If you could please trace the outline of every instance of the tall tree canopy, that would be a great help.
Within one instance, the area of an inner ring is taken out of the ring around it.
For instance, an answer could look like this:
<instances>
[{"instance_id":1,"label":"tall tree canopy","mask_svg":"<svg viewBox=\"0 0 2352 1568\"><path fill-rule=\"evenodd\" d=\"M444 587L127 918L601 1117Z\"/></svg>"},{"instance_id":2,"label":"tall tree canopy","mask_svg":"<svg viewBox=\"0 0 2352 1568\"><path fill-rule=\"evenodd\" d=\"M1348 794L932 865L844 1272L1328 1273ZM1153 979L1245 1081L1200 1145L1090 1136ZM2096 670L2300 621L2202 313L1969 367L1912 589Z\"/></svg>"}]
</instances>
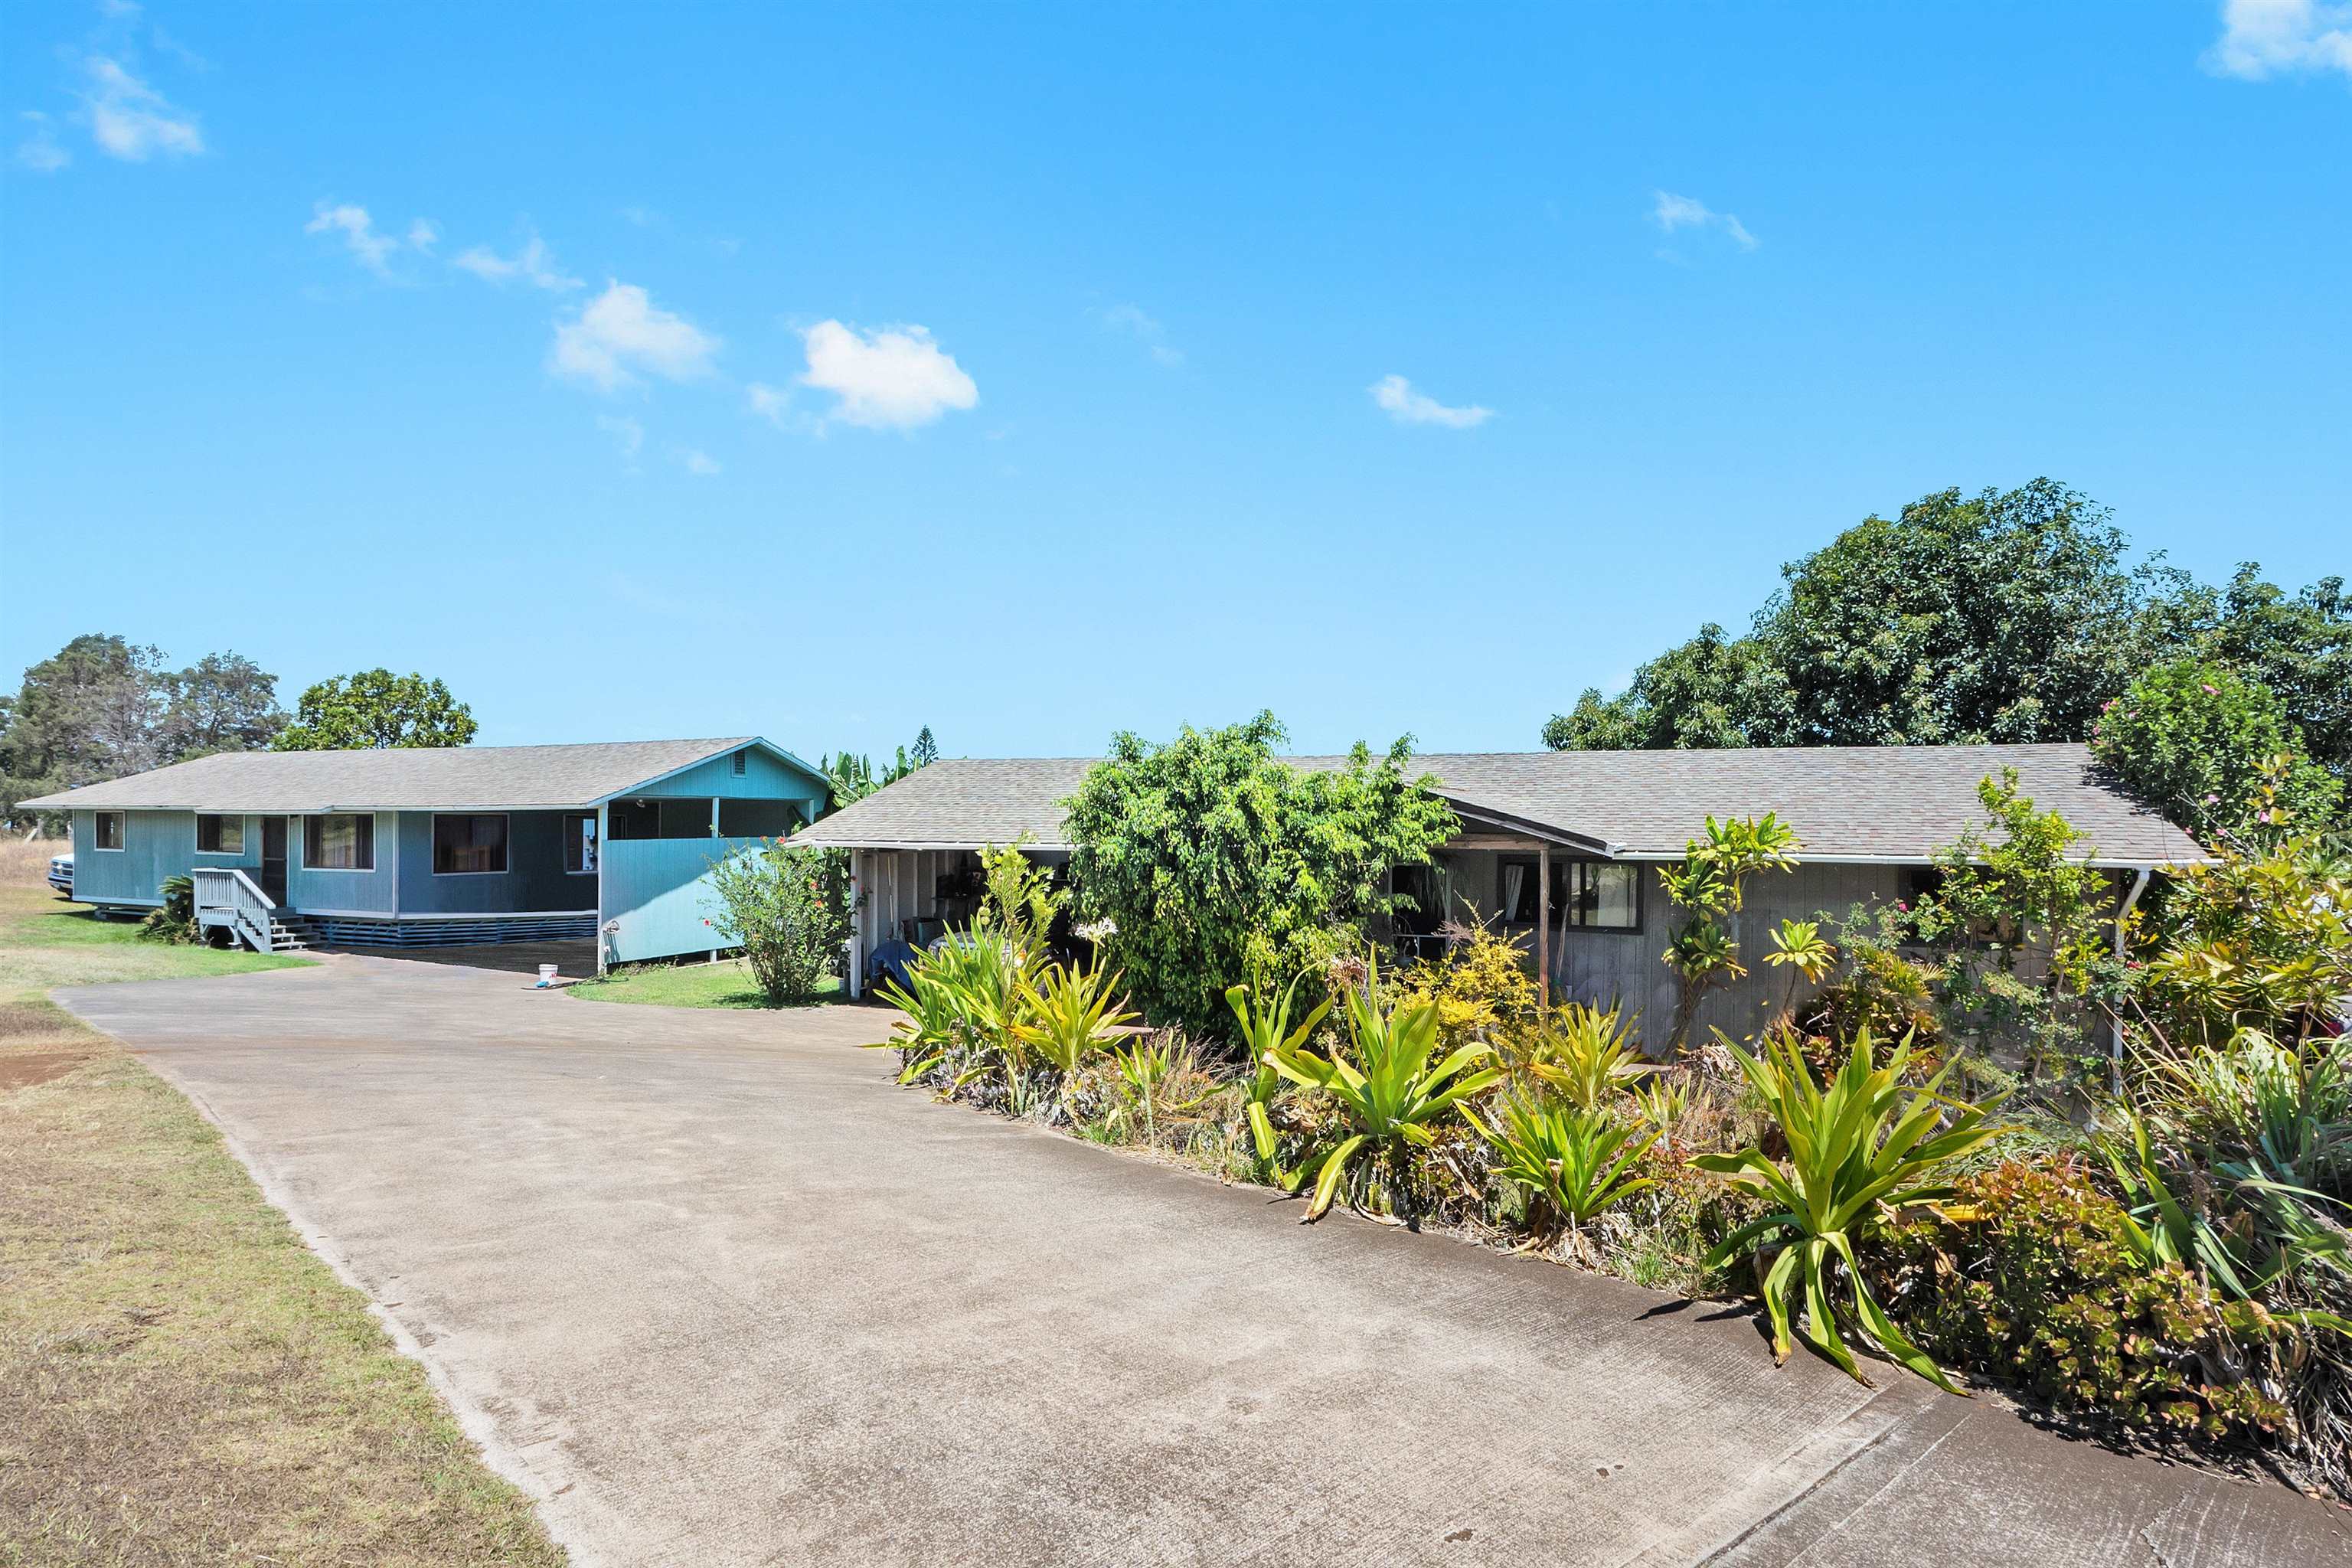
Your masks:
<instances>
[{"instance_id":1,"label":"tall tree canopy","mask_svg":"<svg viewBox=\"0 0 2352 1568\"><path fill-rule=\"evenodd\" d=\"M467 706L455 699L442 681L415 673L398 676L383 668L323 679L303 691L293 723L278 733L274 747L279 751L451 747L468 744L478 728Z\"/></svg>"},{"instance_id":2,"label":"tall tree canopy","mask_svg":"<svg viewBox=\"0 0 2352 1568\"><path fill-rule=\"evenodd\" d=\"M1344 768L1313 773L1294 769L1275 754L1286 731L1269 711L1245 723L1205 731L1187 728L1163 746L1121 731L1067 805L1077 917L1101 929L1101 946L1152 1019L1217 1036L1231 1029L1224 989L1236 983L1279 986L1353 945L1366 919L1391 909L1391 868L1421 863L1456 829L1452 811L1411 772L1409 736L1377 758L1360 742Z\"/></svg>"},{"instance_id":3,"label":"tall tree canopy","mask_svg":"<svg viewBox=\"0 0 2352 1568\"><path fill-rule=\"evenodd\" d=\"M16 800L117 777L210 752L265 747L286 718L275 699L275 677L236 652L209 655L177 672L167 668L161 650L104 633L74 637L58 653L26 668L16 696L0 700L0 814L14 817Z\"/></svg>"},{"instance_id":4,"label":"tall tree canopy","mask_svg":"<svg viewBox=\"0 0 2352 1568\"><path fill-rule=\"evenodd\" d=\"M2184 654L2221 662L2273 690L2316 759L2341 775L2352 763L2352 611L2336 577L2290 597L2245 565L2227 589L2214 589L2158 562L2132 565L2126 539L2102 509L2063 485L2042 479L2014 490L1930 494L1890 520L1873 516L1783 570L1784 584L1738 638L1713 625L1641 667L1626 692L1611 699L1593 689L1545 726L1544 742L1556 749L1633 749L1756 745L1877 744L2086 740L2104 705L2153 662Z\"/></svg>"}]
</instances>

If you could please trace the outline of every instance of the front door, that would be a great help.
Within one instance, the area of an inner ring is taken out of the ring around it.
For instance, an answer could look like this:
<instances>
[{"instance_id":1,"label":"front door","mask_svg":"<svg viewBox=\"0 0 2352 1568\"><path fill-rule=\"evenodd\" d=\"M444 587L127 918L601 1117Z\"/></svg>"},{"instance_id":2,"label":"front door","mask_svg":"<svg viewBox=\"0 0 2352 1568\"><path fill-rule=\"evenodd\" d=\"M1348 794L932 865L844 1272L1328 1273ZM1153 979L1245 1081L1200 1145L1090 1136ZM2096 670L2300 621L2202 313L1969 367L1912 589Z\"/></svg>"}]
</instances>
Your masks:
<instances>
[{"instance_id":1,"label":"front door","mask_svg":"<svg viewBox=\"0 0 2352 1568\"><path fill-rule=\"evenodd\" d=\"M285 899L287 884L289 832L287 818L281 815L262 817L260 881L264 890L273 900L282 902Z\"/></svg>"}]
</instances>

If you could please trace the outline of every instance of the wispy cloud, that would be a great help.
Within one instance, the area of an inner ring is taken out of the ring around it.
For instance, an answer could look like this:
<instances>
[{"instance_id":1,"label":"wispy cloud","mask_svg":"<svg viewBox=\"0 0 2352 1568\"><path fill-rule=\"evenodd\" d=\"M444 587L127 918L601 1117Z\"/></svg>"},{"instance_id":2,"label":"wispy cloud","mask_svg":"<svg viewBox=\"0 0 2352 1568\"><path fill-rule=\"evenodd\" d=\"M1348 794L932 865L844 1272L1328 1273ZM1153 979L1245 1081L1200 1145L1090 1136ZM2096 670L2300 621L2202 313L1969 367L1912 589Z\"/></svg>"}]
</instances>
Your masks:
<instances>
[{"instance_id":1,"label":"wispy cloud","mask_svg":"<svg viewBox=\"0 0 2352 1568\"><path fill-rule=\"evenodd\" d=\"M409 245L420 252L429 253L441 237L438 226L430 219L417 218L412 222L406 237Z\"/></svg>"},{"instance_id":2,"label":"wispy cloud","mask_svg":"<svg viewBox=\"0 0 2352 1568\"><path fill-rule=\"evenodd\" d=\"M2213 73L2260 80L2277 74L2338 71L2352 77L2352 5L2323 3L2319 0L2226 0L2222 7L2223 33L2204 57L2205 67Z\"/></svg>"},{"instance_id":3,"label":"wispy cloud","mask_svg":"<svg viewBox=\"0 0 2352 1568\"><path fill-rule=\"evenodd\" d=\"M533 232L513 258L502 257L485 246L472 247L453 258L450 264L488 282L499 283L520 279L543 289L566 291L585 286L583 279L560 271L541 237Z\"/></svg>"},{"instance_id":4,"label":"wispy cloud","mask_svg":"<svg viewBox=\"0 0 2352 1568\"><path fill-rule=\"evenodd\" d=\"M20 116L30 128L14 153L14 161L20 166L36 173L51 174L67 167L71 163L71 154L57 141L53 122L48 115L37 110L25 110Z\"/></svg>"},{"instance_id":5,"label":"wispy cloud","mask_svg":"<svg viewBox=\"0 0 2352 1568\"><path fill-rule=\"evenodd\" d=\"M1372 400L1398 424L1431 425L1457 429L1475 427L1495 416L1493 409L1478 405L1450 406L1413 389L1406 376L1392 374L1382 377L1368 388Z\"/></svg>"},{"instance_id":6,"label":"wispy cloud","mask_svg":"<svg viewBox=\"0 0 2352 1568\"><path fill-rule=\"evenodd\" d=\"M598 416L595 422L597 426L614 439L618 451L625 462L634 463L643 449L645 432L642 423L631 416Z\"/></svg>"},{"instance_id":7,"label":"wispy cloud","mask_svg":"<svg viewBox=\"0 0 2352 1568\"><path fill-rule=\"evenodd\" d=\"M1652 218L1662 232L1671 235L1683 228L1717 229L1727 236L1742 251L1755 251L1760 243L1734 214L1718 214L1694 198L1659 190L1655 192Z\"/></svg>"},{"instance_id":8,"label":"wispy cloud","mask_svg":"<svg viewBox=\"0 0 2352 1568\"><path fill-rule=\"evenodd\" d=\"M976 384L920 325L898 325L865 331L829 319L803 331L808 369L798 378L799 384L834 394L836 401L827 418L868 428L912 428L932 422L949 410L969 410L978 403ZM762 389L755 385L753 395L755 409Z\"/></svg>"},{"instance_id":9,"label":"wispy cloud","mask_svg":"<svg viewBox=\"0 0 2352 1568\"><path fill-rule=\"evenodd\" d=\"M1124 303L1104 308L1090 308L1089 312L1105 331L1132 337L1143 344L1154 362L1171 368L1184 364L1184 353L1168 343L1163 325L1133 303Z\"/></svg>"},{"instance_id":10,"label":"wispy cloud","mask_svg":"<svg viewBox=\"0 0 2352 1568\"><path fill-rule=\"evenodd\" d=\"M787 426L791 402L790 391L754 381L746 387L747 404L752 412L782 428Z\"/></svg>"},{"instance_id":11,"label":"wispy cloud","mask_svg":"<svg viewBox=\"0 0 2352 1568\"><path fill-rule=\"evenodd\" d=\"M316 205L314 216L305 226L306 234L339 236L347 250L362 266L381 278L391 279L390 259L404 243L398 237L377 230L367 208L354 204L333 204L322 200Z\"/></svg>"},{"instance_id":12,"label":"wispy cloud","mask_svg":"<svg viewBox=\"0 0 2352 1568\"><path fill-rule=\"evenodd\" d=\"M606 290L569 319L559 319L548 364L555 374L588 383L608 392L635 382L640 373L682 382L709 374L721 341L677 313L654 306L646 289L612 280Z\"/></svg>"},{"instance_id":13,"label":"wispy cloud","mask_svg":"<svg viewBox=\"0 0 2352 1568\"><path fill-rule=\"evenodd\" d=\"M145 162L157 154L175 158L203 153L206 146L195 116L171 104L163 94L131 71L121 60L109 56L90 55L84 62L89 82L83 95L84 110L95 142L108 155L129 162Z\"/></svg>"},{"instance_id":14,"label":"wispy cloud","mask_svg":"<svg viewBox=\"0 0 2352 1568\"><path fill-rule=\"evenodd\" d=\"M716 476L722 471L720 463L698 448L680 447L677 453L678 459L688 474L699 477Z\"/></svg>"}]
</instances>

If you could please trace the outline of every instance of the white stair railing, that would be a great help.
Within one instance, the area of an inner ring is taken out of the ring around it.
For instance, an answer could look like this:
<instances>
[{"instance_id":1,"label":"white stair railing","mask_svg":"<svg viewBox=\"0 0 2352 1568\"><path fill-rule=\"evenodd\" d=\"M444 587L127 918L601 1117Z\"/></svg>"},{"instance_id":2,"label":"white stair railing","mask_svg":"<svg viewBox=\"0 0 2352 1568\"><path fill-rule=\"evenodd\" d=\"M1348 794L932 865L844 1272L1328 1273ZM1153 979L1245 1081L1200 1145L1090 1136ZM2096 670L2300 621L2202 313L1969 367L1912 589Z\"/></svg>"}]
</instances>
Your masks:
<instances>
[{"instance_id":1,"label":"white stair railing","mask_svg":"<svg viewBox=\"0 0 2352 1568\"><path fill-rule=\"evenodd\" d=\"M256 952L274 952L272 928L277 905L242 868L197 868L191 870L195 914L200 926L227 928L234 936L243 938Z\"/></svg>"}]
</instances>

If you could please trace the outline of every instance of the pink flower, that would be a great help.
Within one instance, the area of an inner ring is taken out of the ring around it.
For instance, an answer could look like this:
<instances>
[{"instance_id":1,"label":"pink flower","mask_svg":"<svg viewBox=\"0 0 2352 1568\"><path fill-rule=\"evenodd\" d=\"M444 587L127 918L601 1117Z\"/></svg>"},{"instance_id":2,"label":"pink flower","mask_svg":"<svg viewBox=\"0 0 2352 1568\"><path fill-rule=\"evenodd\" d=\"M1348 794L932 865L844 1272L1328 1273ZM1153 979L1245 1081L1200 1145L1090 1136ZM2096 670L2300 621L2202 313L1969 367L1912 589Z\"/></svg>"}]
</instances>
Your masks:
<instances>
[{"instance_id":1,"label":"pink flower","mask_svg":"<svg viewBox=\"0 0 2352 1568\"><path fill-rule=\"evenodd\" d=\"M2201 689L2208 694L2219 695L2218 688L2209 683L2200 683Z\"/></svg>"}]
</instances>

